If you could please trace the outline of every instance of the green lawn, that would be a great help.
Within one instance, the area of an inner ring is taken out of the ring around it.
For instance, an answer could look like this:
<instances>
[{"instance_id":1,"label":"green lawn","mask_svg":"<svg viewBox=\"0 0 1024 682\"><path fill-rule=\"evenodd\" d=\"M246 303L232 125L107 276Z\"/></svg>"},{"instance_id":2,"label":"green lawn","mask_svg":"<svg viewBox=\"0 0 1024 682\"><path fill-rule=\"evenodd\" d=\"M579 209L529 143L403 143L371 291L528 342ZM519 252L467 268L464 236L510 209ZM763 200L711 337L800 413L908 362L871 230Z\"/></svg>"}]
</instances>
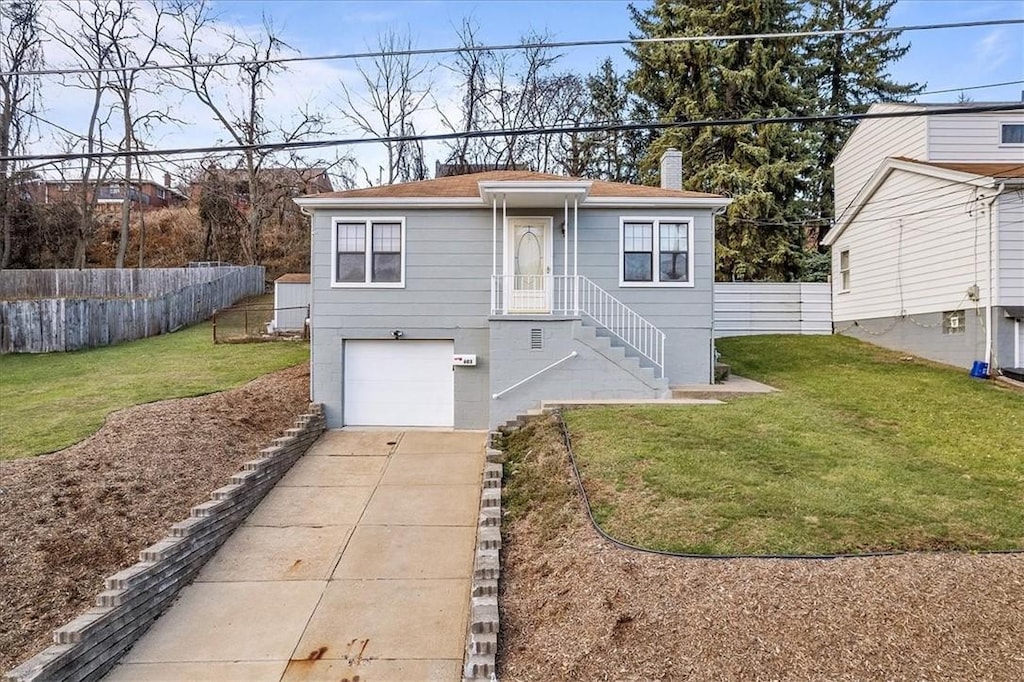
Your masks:
<instances>
[{"instance_id":1,"label":"green lawn","mask_svg":"<svg viewBox=\"0 0 1024 682\"><path fill-rule=\"evenodd\" d=\"M619 539L654 548L703 554L838 553L895 550L1024 548L1024 394L970 378L968 372L913 359L841 336L765 336L721 340L718 348L735 373L775 385L782 393L738 398L719 406L598 408L569 411L565 415L599 524Z\"/></svg>"},{"instance_id":2,"label":"green lawn","mask_svg":"<svg viewBox=\"0 0 1024 682\"><path fill-rule=\"evenodd\" d=\"M75 352L37 355L20 354L0 356L0 459L28 456L58 450L81 440L96 431L110 412L132 405L165 399L199 395L233 388L264 374L308 360L308 344L295 342L213 345L210 324L204 323L174 333L108 347Z\"/></svg>"}]
</instances>

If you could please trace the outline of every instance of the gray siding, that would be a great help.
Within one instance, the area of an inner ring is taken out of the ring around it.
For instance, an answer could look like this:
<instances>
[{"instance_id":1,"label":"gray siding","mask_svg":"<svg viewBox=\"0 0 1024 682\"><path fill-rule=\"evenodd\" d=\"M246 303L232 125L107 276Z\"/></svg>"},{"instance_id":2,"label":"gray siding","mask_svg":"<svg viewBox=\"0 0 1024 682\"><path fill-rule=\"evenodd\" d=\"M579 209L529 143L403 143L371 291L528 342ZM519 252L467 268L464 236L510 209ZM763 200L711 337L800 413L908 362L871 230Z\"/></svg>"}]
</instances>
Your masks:
<instances>
[{"instance_id":1,"label":"gray siding","mask_svg":"<svg viewBox=\"0 0 1024 682\"><path fill-rule=\"evenodd\" d=\"M312 400L324 403L329 426L342 425L342 356L344 339L391 338L391 330L401 329L406 339L454 339L456 352L477 354L478 367L456 369L456 428L481 428L489 423L492 353L490 342L490 279L492 271L492 210L401 209L389 210L316 210L312 223ZM666 333L666 375L673 384L710 382L713 261L712 219L709 210L580 209L579 271ZM619 288L619 216L694 217L695 287ZM334 216L406 218L406 263L404 288L335 288L331 287L332 223ZM553 274L563 274L564 239L559 228L565 216L562 208L542 210L508 209L508 217L540 215L553 217ZM501 272L501 227L498 231L498 262ZM570 230L570 270L572 266L572 235Z\"/></svg>"}]
</instances>

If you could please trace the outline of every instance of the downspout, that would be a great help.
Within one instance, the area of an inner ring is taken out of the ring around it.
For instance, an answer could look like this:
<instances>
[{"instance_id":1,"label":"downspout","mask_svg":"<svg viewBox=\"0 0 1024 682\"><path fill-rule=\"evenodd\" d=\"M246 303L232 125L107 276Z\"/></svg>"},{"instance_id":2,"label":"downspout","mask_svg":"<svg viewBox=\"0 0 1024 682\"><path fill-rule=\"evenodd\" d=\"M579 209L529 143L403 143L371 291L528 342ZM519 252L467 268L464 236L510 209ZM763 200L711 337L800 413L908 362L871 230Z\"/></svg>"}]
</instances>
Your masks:
<instances>
[{"instance_id":1,"label":"downspout","mask_svg":"<svg viewBox=\"0 0 1024 682\"><path fill-rule=\"evenodd\" d=\"M717 266L716 239L716 217L723 214L726 210L725 205L712 210L711 215L711 231L712 261L711 284L711 308L710 333L711 337L710 350L710 370L709 385L715 384L716 347L715 326L715 287ZM696 273L694 277L696 280Z\"/></svg>"},{"instance_id":2,"label":"downspout","mask_svg":"<svg viewBox=\"0 0 1024 682\"><path fill-rule=\"evenodd\" d=\"M998 249L994 232L996 223L993 219L993 214L996 208L996 202L1005 189L1005 182L1001 182L997 190L987 202L989 248L988 259L988 288L989 294L986 311L986 333L985 360L991 374L994 334L993 330L994 314L994 308L997 292L997 285L995 277Z\"/></svg>"},{"instance_id":3,"label":"downspout","mask_svg":"<svg viewBox=\"0 0 1024 682\"><path fill-rule=\"evenodd\" d=\"M311 272L309 290L308 308L309 322L309 338L310 368L308 386L308 396L309 402L313 402L313 372L312 370L315 366L314 358L313 327L312 322L313 300L313 292L312 263L314 262L313 253L315 250L315 238L314 215L304 207L300 206L300 213L310 218L310 224L311 236L310 240L311 255L310 268ZM275 288L275 307L276 305L276 286ZM332 255L331 258L336 258L336 255Z\"/></svg>"}]
</instances>

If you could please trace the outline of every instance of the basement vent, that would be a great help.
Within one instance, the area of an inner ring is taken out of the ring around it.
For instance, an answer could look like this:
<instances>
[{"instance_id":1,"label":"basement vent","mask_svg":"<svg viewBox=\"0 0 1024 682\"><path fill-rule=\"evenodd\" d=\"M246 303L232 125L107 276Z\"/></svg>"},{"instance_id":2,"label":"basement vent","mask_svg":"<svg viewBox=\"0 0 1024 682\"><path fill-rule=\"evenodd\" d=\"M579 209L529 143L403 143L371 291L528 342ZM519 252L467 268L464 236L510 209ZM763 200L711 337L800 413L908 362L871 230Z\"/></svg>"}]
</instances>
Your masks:
<instances>
[{"instance_id":1,"label":"basement vent","mask_svg":"<svg viewBox=\"0 0 1024 682\"><path fill-rule=\"evenodd\" d=\"M543 350L543 330L539 328L533 328L530 332L530 350Z\"/></svg>"}]
</instances>

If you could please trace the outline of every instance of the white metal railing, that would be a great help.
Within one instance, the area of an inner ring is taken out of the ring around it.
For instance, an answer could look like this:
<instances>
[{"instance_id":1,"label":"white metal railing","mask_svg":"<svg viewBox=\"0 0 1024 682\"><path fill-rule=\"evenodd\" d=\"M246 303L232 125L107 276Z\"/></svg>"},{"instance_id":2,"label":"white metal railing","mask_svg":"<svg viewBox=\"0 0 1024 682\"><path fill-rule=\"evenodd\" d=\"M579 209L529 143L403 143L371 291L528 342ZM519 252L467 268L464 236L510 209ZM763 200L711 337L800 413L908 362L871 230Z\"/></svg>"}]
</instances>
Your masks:
<instances>
[{"instance_id":1,"label":"white metal railing","mask_svg":"<svg viewBox=\"0 0 1024 682\"><path fill-rule=\"evenodd\" d=\"M660 378L664 371L665 334L654 325L586 277L579 275L494 275L492 279L492 315L517 314L586 315L599 327L604 329L652 363Z\"/></svg>"},{"instance_id":2,"label":"white metal railing","mask_svg":"<svg viewBox=\"0 0 1024 682\"><path fill-rule=\"evenodd\" d=\"M492 399L496 399L533 379L566 361L577 356L577 351L572 351L571 353L512 385L502 391L492 394Z\"/></svg>"},{"instance_id":3,"label":"white metal railing","mask_svg":"<svg viewBox=\"0 0 1024 682\"><path fill-rule=\"evenodd\" d=\"M577 291L578 306L581 314L587 315L600 327L605 329L638 352L655 366L658 378L664 375L664 365L665 333L586 277L578 276Z\"/></svg>"}]
</instances>

